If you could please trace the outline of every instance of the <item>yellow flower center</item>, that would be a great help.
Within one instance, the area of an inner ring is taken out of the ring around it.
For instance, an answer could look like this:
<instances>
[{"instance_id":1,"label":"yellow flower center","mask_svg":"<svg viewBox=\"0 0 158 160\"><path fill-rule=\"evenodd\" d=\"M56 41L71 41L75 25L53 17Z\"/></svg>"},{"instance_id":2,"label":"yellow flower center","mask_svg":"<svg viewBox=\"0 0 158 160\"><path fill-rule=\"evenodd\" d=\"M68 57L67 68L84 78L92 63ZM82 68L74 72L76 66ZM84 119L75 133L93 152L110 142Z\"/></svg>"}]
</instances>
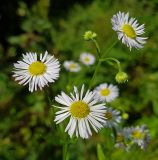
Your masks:
<instances>
[{"instance_id":1,"label":"yellow flower center","mask_svg":"<svg viewBox=\"0 0 158 160\"><path fill-rule=\"evenodd\" d=\"M85 57L84 60L84 61L88 63L90 61L89 57Z\"/></svg>"},{"instance_id":2,"label":"yellow flower center","mask_svg":"<svg viewBox=\"0 0 158 160\"><path fill-rule=\"evenodd\" d=\"M111 112L107 112L106 111L105 116L107 119L107 120L111 120L112 118L112 113Z\"/></svg>"},{"instance_id":3,"label":"yellow flower center","mask_svg":"<svg viewBox=\"0 0 158 160\"><path fill-rule=\"evenodd\" d=\"M122 27L123 32L125 33L127 37L134 38L136 38L136 33L132 26L128 24L124 24Z\"/></svg>"},{"instance_id":4,"label":"yellow flower center","mask_svg":"<svg viewBox=\"0 0 158 160\"><path fill-rule=\"evenodd\" d=\"M143 133L142 133L138 130L134 130L132 133L132 137L136 139L142 139L143 135Z\"/></svg>"},{"instance_id":5,"label":"yellow flower center","mask_svg":"<svg viewBox=\"0 0 158 160\"><path fill-rule=\"evenodd\" d=\"M124 140L124 135L120 134L117 134L116 138L116 142L123 142Z\"/></svg>"},{"instance_id":6,"label":"yellow flower center","mask_svg":"<svg viewBox=\"0 0 158 160\"><path fill-rule=\"evenodd\" d=\"M72 63L71 63L69 67L71 69L75 69L76 68L76 64Z\"/></svg>"},{"instance_id":7,"label":"yellow flower center","mask_svg":"<svg viewBox=\"0 0 158 160\"><path fill-rule=\"evenodd\" d=\"M70 112L73 117L78 118L84 118L89 114L90 110L89 106L84 102L82 101L77 101L73 103L72 103L70 107Z\"/></svg>"},{"instance_id":8,"label":"yellow flower center","mask_svg":"<svg viewBox=\"0 0 158 160\"><path fill-rule=\"evenodd\" d=\"M37 61L35 62L34 62L31 64L30 65L28 69L30 73L30 74L35 75L43 75L41 74L45 73L46 69L46 65L44 63Z\"/></svg>"},{"instance_id":9,"label":"yellow flower center","mask_svg":"<svg viewBox=\"0 0 158 160\"><path fill-rule=\"evenodd\" d=\"M100 91L100 92L102 96L108 96L110 94L110 90L107 88L105 88Z\"/></svg>"}]
</instances>

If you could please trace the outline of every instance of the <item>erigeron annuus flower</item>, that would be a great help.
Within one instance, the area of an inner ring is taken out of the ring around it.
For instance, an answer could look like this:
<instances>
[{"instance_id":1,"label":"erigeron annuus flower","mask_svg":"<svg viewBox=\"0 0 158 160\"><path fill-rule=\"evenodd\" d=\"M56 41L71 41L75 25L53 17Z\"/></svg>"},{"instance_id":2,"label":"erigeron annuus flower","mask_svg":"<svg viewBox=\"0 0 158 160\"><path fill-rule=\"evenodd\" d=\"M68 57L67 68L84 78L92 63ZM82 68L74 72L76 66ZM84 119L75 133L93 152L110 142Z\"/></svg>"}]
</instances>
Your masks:
<instances>
[{"instance_id":1,"label":"erigeron annuus flower","mask_svg":"<svg viewBox=\"0 0 158 160\"><path fill-rule=\"evenodd\" d=\"M128 45L126 46L130 48L130 51L132 47L137 48L135 49L143 48L143 46L146 42L147 37L142 37L141 35L146 32L144 32L144 24L140 25L139 24L135 18L129 18L129 13L119 12L115 15L114 14L111 20L112 24L113 27L111 28L116 31L118 35L118 38L120 41L121 39L123 44Z\"/></svg>"},{"instance_id":2,"label":"erigeron annuus flower","mask_svg":"<svg viewBox=\"0 0 158 160\"><path fill-rule=\"evenodd\" d=\"M115 146L115 147L125 149L127 152L129 150L131 146L129 142L129 133L127 128L121 128L123 129L119 129L116 131Z\"/></svg>"},{"instance_id":3,"label":"erigeron annuus flower","mask_svg":"<svg viewBox=\"0 0 158 160\"><path fill-rule=\"evenodd\" d=\"M81 89L80 94L76 87L74 87L74 94L72 93L70 93L71 96L66 95L64 92L61 92L61 95L56 96L55 99L58 103L62 104L63 106L61 107L55 106L61 110L57 112L56 111L56 116L54 121L58 124L67 118L70 117L69 123L68 124L65 130L72 138L73 134L76 134L77 138L79 136L86 139L90 137L92 134L91 128L93 128L97 133L99 129L102 128L104 123L105 123L106 119L104 115L105 115L106 109L105 105L101 103L98 103L97 100L94 99L94 94L93 92L88 90L84 95L84 84Z\"/></svg>"},{"instance_id":4,"label":"erigeron annuus flower","mask_svg":"<svg viewBox=\"0 0 158 160\"><path fill-rule=\"evenodd\" d=\"M93 65L95 61L95 57L91 54L89 53L85 53L85 52L81 54L80 57L80 61L84 64L88 66L91 65Z\"/></svg>"},{"instance_id":5,"label":"erigeron annuus flower","mask_svg":"<svg viewBox=\"0 0 158 160\"><path fill-rule=\"evenodd\" d=\"M14 63L14 73L13 77L15 77L15 80L19 82L19 84L20 84L24 85L29 84L29 91L33 92L35 89L35 91L39 88L42 90L43 87L47 85L48 85L49 81L51 83L55 81L59 77L60 65L58 60L53 57L55 56L48 55L48 54L47 50L44 55L40 54L40 57L38 61L38 57L36 53L34 53L28 52L30 53L23 54L23 58L22 60L17 62L18 63Z\"/></svg>"},{"instance_id":6,"label":"erigeron annuus flower","mask_svg":"<svg viewBox=\"0 0 158 160\"><path fill-rule=\"evenodd\" d=\"M150 136L149 131L146 126L147 125L143 125L141 126L133 127L129 128L130 136L131 140L136 144L139 146L140 146L141 149L146 149L147 146L150 141Z\"/></svg>"},{"instance_id":7,"label":"erigeron annuus flower","mask_svg":"<svg viewBox=\"0 0 158 160\"><path fill-rule=\"evenodd\" d=\"M65 61L64 64L63 64L66 70L72 72L79 72L81 69L80 65L77 63L73 61Z\"/></svg>"},{"instance_id":8,"label":"erigeron annuus flower","mask_svg":"<svg viewBox=\"0 0 158 160\"><path fill-rule=\"evenodd\" d=\"M101 84L94 89L96 90L94 90L96 98L100 101L105 102L110 102L116 98L117 98L119 94L119 90L118 87L112 84L103 83L104 84Z\"/></svg>"},{"instance_id":9,"label":"erigeron annuus flower","mask_svg":"<svg viewBox=\"0 0 158 160\"><path fill-rule=\"evenodd\" d=\"M105 115L106 121L104 125L105 127L109 127L109 128L113 127L117 127L118 125L121 121L120 111L119 111L115 109L110 108L112 107L107 107Z\"/></svg>"}]
</instances>

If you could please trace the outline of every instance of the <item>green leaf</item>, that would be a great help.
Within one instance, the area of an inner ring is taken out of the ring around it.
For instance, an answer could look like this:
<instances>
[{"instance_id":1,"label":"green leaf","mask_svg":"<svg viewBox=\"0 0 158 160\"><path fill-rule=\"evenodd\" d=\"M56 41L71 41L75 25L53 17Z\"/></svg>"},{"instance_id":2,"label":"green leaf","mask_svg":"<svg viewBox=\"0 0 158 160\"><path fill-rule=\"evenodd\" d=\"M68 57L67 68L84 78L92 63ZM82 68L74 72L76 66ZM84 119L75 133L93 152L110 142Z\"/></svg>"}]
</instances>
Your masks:
<instances>
[{"instance_id":1,"label":"green leaf","mask_svg":"<svg viewBox=\"0 0 158 160\"><path fill-rule=\"evenodd\" d=\"M106 159L101 146L100 144L97 144L97 154L98 160L106 160Z\"/></svg>"}]
</instances>

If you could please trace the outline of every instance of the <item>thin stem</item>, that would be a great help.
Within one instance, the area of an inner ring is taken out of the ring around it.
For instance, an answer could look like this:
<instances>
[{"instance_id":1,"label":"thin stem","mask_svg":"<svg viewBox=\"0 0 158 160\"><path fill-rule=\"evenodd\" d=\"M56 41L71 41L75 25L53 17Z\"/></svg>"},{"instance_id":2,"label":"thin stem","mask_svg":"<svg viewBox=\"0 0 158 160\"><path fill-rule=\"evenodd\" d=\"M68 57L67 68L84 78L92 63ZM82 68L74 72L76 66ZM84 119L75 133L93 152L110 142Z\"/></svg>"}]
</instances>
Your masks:
<instances>
[{"instance_id":1,"label":"thin stem","mask_svg":"<svg viewBox=\"0 0 158 160\"><path fill-rule=\"evenodd\" d=\"M67 160L67 157L68 153L67 155L68 151L68 144L66 142L63 147L63 160Z\"/></svg>"},{"instance_id":2,"label":"thin stem","mask_svg":"<svg viewBox=\"0 0 158 160\"><path fill-rule=\"evenodd\" d=\"M116 139L116 137L117 133L115 127L112 127L113 134L114 138L115 141Z\"/></svg>"},{"instance_id":3,"label":"thin stem","mask_svg":"<svg viewBox=\"0 0 158 160\"><path fill-rule=\"evenodd\" d=\"M53 114L52 115L53 120L55 116L55 113L54 106L51 105L53 104L50 98L51 91L50 88L48 88L43 91L45 91L45 95L47 102L47 104L51 107ZM53 122L52 124L53 128L55 125Z\"/></svg>"},{"instance_id":4,"label":"thin stem","mask_svg":"<svg viewBox=\"0 0 158 160\"><path fill-rule=\"evenodd\" d=\"M118 40L113 43L107 50L106 53L106 54L103 54L101 55L100 47L99 47L98 43L95 39L91 39L93 43L94 43L97 50L98 56L98 62L92 77L89 84L89 88L90 90L93 84L94 79L100 66L102 61L100 59L104 57L106 56L104 55L108 54L111 49L115 46L118 41ZM119 68L120 70L120 65Z\"/></svg>"},{"instance_id":5,"label":"thin stem","mask_svg":"<svg viewBox=\"0 0 158 160\"><path fill-rule=\"evenodd\" d=\"M117 63L118 67L118 69L121 73L121 67L120 63L117 59L110 57L108 58L100 59L101 63L102 62L106 61L111 60Z\"/></svg>"},{"instance_id":6,"label":"thin stem","mask_svg":"<svg viewBox=\"0 0 158 160\"><path fill-rule=\"evenodd\" d=\"M116 40L115 42L114 40L114 44L113 42L110 47L109 47L104 55L105 56L101 56L104 58L109 52L118 42L118 40Z\"/></svg>"},{"instance_id":7,"label":"thin stem","mask_svg":"<svg viewBox=\"0 0 158 160\"><path fill-rule=\"evenodd\" d=\"M90 90L93 84L94 79L101 64L101 61L99 59L98 62L92 77L89 84L89 88Z\"/></svg>"},{"instance_id":8,"label":"thin stem","mask_svg":"<svg viewBox=\"0 0 158 160\"><path fill-rule=\"evenodd\" d=\"M96 47L99 59L101 57L101 53L100 48L97 41L94 39L91 40L94 42L94 43Z\"/></svg>"}]
</instances>

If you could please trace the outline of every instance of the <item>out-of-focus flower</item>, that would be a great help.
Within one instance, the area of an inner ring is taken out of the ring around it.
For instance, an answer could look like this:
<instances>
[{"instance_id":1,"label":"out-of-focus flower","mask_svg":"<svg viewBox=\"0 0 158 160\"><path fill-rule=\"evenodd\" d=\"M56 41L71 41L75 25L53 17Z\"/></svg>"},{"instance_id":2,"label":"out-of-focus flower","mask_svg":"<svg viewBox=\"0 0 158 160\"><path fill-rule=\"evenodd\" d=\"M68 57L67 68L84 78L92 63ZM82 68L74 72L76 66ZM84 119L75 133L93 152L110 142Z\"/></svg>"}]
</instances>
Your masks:
<instances>
[{"instance_id":1,"label":"out-of-focus flower","mask_svg":"<svg viewBox=\"0 0 158 160\"><path fill-rule=\"evenodd\" d=\"M15 80L19 82L19 84L24 85L28 84L29 82L29 91L33 92L34 90L36 91L38 87L42 90L42 88L50 82L50 83L55 81L59 76L60 66L59 61L52 56L48 55L48 54L47 50L44 55L40 54L40 56L39 61L36 53L31 53L31 52L24 54L23 53L23 57L22 61L18 61L17 63L14 63L14 73L13 77L15 77Z\"/></svg>"},{"instance_id":2,"label":"out-of-focus flower","mask_svg":"<svg viewBox=\"0 0 158 160\"><path fill-rule=\"evenodd\" d=\"M142 34L145 33L144 30L144 24L140 25L139 24L135 18L129 18L129 13L119 12L115 15L114 14L111 20L112 24L113 27L111 28L116 31L118 35L118 38L120 41L121 39L123 44L127 45L131 51L132 46L133 47L137 49L142 48L143 48L143 46L146 42L147 37L141 37Z\"/></svg>"},{"instance_id":3,"label":"out-of-focus flower","mask_svg":"<svg viewBox=\"0 0 158 160\"><path fill-rule=\"evenodd\" d=\"M56 116L54 121L58 124L67 118L70 117L69 123L68 124L65 130L72 138L73 134L76 134L77 138L79 136L86 139L90 137L92 135L91 128L91 126L97 133L99 129L103 127L103 122L104 124L106 120L104 114L105 116L106 109L105 105L101 103L97 104L99 103L94 99L94 94L93 92L88 90L84 96L84 84L81 89L80 94L76 87L74 87L74 94L72 93L70 93L71 96L66 95L64 92L61 92L61 95L56 96L55 99L58 103L62 104L64 106L60 107L56 106L58 108L60 108L60 111L56 112Z\"/></svg>"},{"instance_id":4,"label":"out-of-focus flower","mask_svg":"<svg viewBox=\"0 0 158 160\"><path fill-rule=\"evenodd\" d=\"M94 93L95 91L96 99L98 99L98 100L103 102L107 101L105 102L110 102L116 98L117 98L119 94L119 90L117 86L110 84L109 85L106 83L102 83L104 84L101 84L95 88Z\"/></svg>"},{"instance_id":5,"label":"out-of-focus flower","mask_svg":"<svg viewBox=\"0 0 158 160\"><path fill-rule=\"evenodd\" d=\"M150 136L149 131L146 126L147 125L141 125L143 126L132 127L129 129L130 135L131 140L136 144L142 149L146 149L148 144L150 141Z\"/></svg>"},{"instance_id":6,"label":"out-of-focus flower","mask_svg":"<svg viewBox=\"0 0 158 160\"><path fill-rule=\"evenodd\" d=\"M95 61L95 57L91 54L89 53L85 53L85 52L81 54L80 57L80 61L84 64L88 66L91 65L93 65Z\"/></svg>"},{"instance_id":7,"label":"out-of-focus flower","mask_svg":"<svg viewBox=\"0 0 158 160\"><path fill-rule=\"evenodd\" d=\"M79 72L81 69L80 65L77 63L73 61L65 61L64 64L63 64L66 70L72 72Z\"/></svg>"},{"instance_id":8,"label":"out-of-focus flower","mask_svg":"<svg viewBox=\"0 0 158 160\"><path fill-rule=\"evenodd\" d=\"M124 149L124 150L128 151L129 150L131 146L129 142L129 133L127 129L128 128L124 128L120 130L120 128L116 133L116 137L115 141L116 139L115 147Z\"/></svg>"},{"instance_id":9,"label":"out-of-focus flower","mask_svg":"<svg viewBox=\"0 0 158 160\"><path fill-rule=\"evenodd\" d=\"M105 115L106 120L105 127L109 127L109 128L113 127L117 127L118 125L121 121L120 111L113 109L109 107L107 107Z\"/></svg>"}]
</instances>

